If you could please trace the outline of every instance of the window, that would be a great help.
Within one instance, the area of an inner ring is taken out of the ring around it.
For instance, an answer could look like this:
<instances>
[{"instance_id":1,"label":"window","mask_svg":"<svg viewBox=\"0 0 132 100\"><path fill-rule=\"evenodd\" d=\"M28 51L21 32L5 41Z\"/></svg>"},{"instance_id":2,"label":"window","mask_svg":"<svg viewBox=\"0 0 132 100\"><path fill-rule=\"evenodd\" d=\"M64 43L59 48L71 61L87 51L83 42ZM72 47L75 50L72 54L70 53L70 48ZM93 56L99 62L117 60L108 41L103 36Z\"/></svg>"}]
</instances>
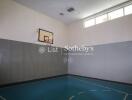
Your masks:
<instances>
[{"instance_id":1,"label":"window","mask_svg":"<svg viewBox=\"0 0 132 100\"><path fill-rule=\"evenodd\" d=\"M130 5L124 8L125 14L126 15L132 14L132 5Z\"/></svg>"},{"instance_id":2,"label":"window","mask_svg":"<svg viewBox=\"0 0 132 100\"><path fill-rule=\"evenodd\" d=\"M95 13L95 17L89 20L84 22L84 26L85 28L96 25L97 24L99 24L107 21L121 17L127 15L132 14L132 3L131 5L127 5L129 6L123 5L125 6L117 10L115 10L111 12L109 12L109 10L103 13L107 13L98 17L97 18Z\"/></svg>"},{"instance_id":3,"label":"window","mask_svg":"<svg viewBox=\"0 0 132 100\"><path fill-rule=\"evenodd\" d=\"M106 21L107 21L107 14L100 16L96 18L96 24L102 23Z\"/></svg>"},{"instance_id":4,"label":"window","mask_svg":"<svg viewBox=\"0 0 132 100\"><path fill-rule=\"evenodd\" d=\"M89 20L84 22L84 26L85 28L95 25L95 19L91 19Z\"/></svg>"},{"instance_id":5,"label":"window","mask_svg":"<svg viewBox=\"0 0 132 100\"><path fill-rule=\"evenodd\" d=\"M119 9L110 13L108 13L108 16L109 20L110 20L121 17L124 15L123 12L123 8L122 8L120 9Z\"/></svg>"}]
</instances>

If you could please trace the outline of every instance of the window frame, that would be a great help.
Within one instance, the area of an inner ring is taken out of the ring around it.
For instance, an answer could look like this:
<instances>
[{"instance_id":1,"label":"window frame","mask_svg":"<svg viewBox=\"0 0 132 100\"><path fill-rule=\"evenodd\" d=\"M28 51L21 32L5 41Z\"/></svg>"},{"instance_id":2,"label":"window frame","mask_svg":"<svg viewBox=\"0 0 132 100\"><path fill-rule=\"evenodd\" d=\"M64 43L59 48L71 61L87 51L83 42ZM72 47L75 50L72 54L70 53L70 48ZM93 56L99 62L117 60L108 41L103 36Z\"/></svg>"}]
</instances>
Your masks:
<instances>
[{"instance_id":1,"label":"window frame","mask_svg":"<svg viewBox=\"0 0 132 100\"><path fill-rule=\"evenodd\" d=\"M98 13L98 16L96 16L92 17L87 20L86 20L83 22L84 26L84 28L88 28L102 23L116 19L129 15L131 15L132 13L128 14L126 14L125 9L127 7L132 6L132 2L128 4L120 7L117 7L117 8L110 11L107 11L101 14L102 13ZM122 10L122 15L114 18L109 18L109 15L110 13L118 11L118 10ZM96 21L98 17L104 16L102 15L106 15L107 16L107 20L99 23L96 22L98 21ZM91 20L94 20L94 24L92 25L88 25L90 26L85 25L86 22ZM100 14L100 15L99 16L99 14Z\"/></svg>"},{"instance_id":2,"label":"window frame","mask_svg":"<svg viewBox=\"0 0 132 100\"><path fill-rule=\"evenodd\" d=\"M110 21L124 16L124 12L123 8L125 7L121 7L121 8L119 8L107 13L108 17L108 21ZM109 18L109 14L113 12L115 12L119 10L121 10L122 9L122 13L123 15L119 17L113 18L114 19Z\"/></svg>"},{"instance_id":3,"label":"window frame","mask_svg":"<svg viewBox=\"0 0 132 100\"><path fill-rule=\"evenodd\" d=\"M96 17L95 18L96 24L95 22L96 25L99 24L103 23L108 21L108 15L109 14L105 13L101 15ZM105 21L98 23L97 22L97 18L101 17L101 16L105 15L106 15L106 21Z\"/></svg>"},{"instance_id":4,"label":"window frame","mask_svg":"<svg viewBox=\"0 0 132 100\"><path fill-rule=\"evenodd\" d=\"M128 4L130 5L124 6L124 16L126 16L132 14L132 12L128 14L126 14L125 8L130 7L128 6L132 6L132 4Z\"/></svg>"},{"instance_id":5,"label":"window frame","mask_svg":"<svg viewBox=\"0 0 132 100\"><path fill-rule=\"evenodd\" d=\"M95 18L93 18L86 20L84 23L84 28L86 28L96 25ZM95 21L94 22L94 24L92 25L86 25L86 21L87 22L91 20Z\"/></svg>"}]
</instances>

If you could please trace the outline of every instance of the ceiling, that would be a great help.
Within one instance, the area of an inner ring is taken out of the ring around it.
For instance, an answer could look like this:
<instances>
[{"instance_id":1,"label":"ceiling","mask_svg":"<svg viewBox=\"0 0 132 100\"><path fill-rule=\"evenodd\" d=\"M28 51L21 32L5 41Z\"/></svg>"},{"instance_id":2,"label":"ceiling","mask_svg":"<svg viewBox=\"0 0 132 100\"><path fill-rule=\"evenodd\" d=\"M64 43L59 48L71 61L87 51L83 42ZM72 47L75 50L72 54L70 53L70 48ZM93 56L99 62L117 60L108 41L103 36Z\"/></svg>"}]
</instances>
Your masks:
<instances>
[{"instance_id":1,"label":"ceiling","mask_svg":"<svg viewBox=\"0 0 132 100\"><path fill-rule=\"evenodd\" d=\"M73 22L87 17L91 15L106 9L116 5L122 3L126 1L129 1L127 0L15 0L15 1L24 5L35 10L43 13L47 15L63 22L67 24L69 24ZM72 12L71 13L67 12L67 9L70 7L72 7L76 10ZM60 15L60 13L62 13L65 15Z\"/></svg>"}]
</instances>

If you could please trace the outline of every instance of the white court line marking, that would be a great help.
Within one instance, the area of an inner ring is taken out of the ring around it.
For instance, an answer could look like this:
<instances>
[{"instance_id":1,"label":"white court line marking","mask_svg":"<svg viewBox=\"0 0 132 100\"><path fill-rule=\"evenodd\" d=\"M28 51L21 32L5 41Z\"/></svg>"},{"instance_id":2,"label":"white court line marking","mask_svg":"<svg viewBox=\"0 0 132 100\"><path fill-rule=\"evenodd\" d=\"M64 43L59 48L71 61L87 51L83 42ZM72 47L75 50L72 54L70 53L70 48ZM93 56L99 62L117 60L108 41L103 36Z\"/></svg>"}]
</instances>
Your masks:
<instances>
[{"instance_id":1,"label":"white court line marking","mask_svg":"<svg viewBox=\"0 0 132 100\"><path fill-rule=\"evenodd\" d=\"M78 95L84 94L84 92L79 92Z\"/></svg>"},{"instance_id":2,"label":"white court line marking","mask_svg":"<svg viewBox=\"0 0 132 100\"><path fill-rule=\"evenodd\" d=\"M125 96L123 100L127 100L128 94L125 94Z\"/></svg>"},{"instance_id":3,"label":"white court line marking","mask_svg":"<svg viewBox=\"0 0 132 100\"><path fill-rule=\"evenodd\" d=\"M107 92L111 91L113 90L101 90Z\"/></svg>"},{"instance_id":4,"label":"white court line marking","mask_svg":"<svg viewBox=\"0 0 132 100\"><path fill-rule=\"evenodd\" d=\"M0 99L3 100L7 100L2 96L0 96Z\"/></svg>"},{"instance_id":5,"label":"white court line marking","mask_svg":"<svg viewBox=\"0 0 132 100\"><path fill-rule=\"evenodd\" d=\"M81 81L82 81L86 83L91 84L96 86L105 88L110 89L116 92L123 94L127 94L129 93L116 89L115 89L105 86L98 84L93 83L82 80L78 78L74 78Z\"/></svg>"},{"instance_id":6,"label":"white court line marking","mask_svg":"<svg viewBox=\"0 0 132 100\"><path fill-rule=\"evenodd\" d=\"M94 92L98 90L96 90L89 90L87 91Z\"/></svg>"},{"instance_id":7,"label":"white court line marking","mask_svg":"<svg viewBox=\"0 0 132 100\"><path fill-rule=\"evenodd\" d=\"M132 95L132 94L129 94L129 93L116 89L105 86L98 84L93 83L82 80L78 78L74 78L76 79L83 82L90 84L92 84L96 86L106 88L114 91L122 94L125 94L125 98L124 96L123 100L127 100L127 97L130 95Z\"/></svg>"},{"instance_id":8,"label":"white court line marking","mask_svg":"<svg viewBox=\"0 0 132 100\"><path fill-rule=\"evenodd\" d=\"M88 90L88 92L96 92L98 90ZM84 94L86 92L79 92L78 95ZM103 90L101 91L108 92L113 90Z\"/></svg>"},{"instance_id":9,"label":"white court line marking","mask_svg":"<svg viewBox=\"0 0 132 100\"><path fill-rule=\"evenodd\" d=\"M116 89L115 89L105 86L98 84L87 82L77 78L74 79L76 79L87 83L92 84L96 86L105 88L110 89L116 92L123 94L125 94L125 98L124 96L123 100L127 100L127 97L130 95L132 95L132 94L128 94L129 93Z\"/></svg>"},{"instance_id":10,"label":"white court line marking","mask_svg":"<svg viewBox=\"0 0 132 100\"><path fill-rule=\"evenodd\" d=\"M67 100L71 100L76 96L73 96L69 97L69 99Z\"/></svg>"}]
</instances>

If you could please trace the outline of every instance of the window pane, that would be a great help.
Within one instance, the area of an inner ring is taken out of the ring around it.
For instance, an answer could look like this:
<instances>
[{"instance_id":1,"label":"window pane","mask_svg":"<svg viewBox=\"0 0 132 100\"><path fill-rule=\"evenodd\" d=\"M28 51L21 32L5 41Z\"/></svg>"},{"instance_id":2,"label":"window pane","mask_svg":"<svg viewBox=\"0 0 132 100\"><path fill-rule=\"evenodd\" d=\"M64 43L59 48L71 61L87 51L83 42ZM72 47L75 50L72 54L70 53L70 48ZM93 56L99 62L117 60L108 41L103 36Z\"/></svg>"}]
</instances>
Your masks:
<instances>
[{"instance_id":1,"label":"window pane","mask_svg":"<svg viewBox=\"0 0 132 100\"><path fill-rule=\"evenodd\" d=\"M132 5L130 5L124 8L125 10L125 15L127 15L132 14Z\"/></svg>"},{"instance_id":2,"label":"window pane","mask_svg":"<svg viewBox=\"0 0 132 100\"><path fill-rule=\"evenodd\" d=\"M116 19L114 18L122 17L124 15L123 12L123 8L121 9L119 9L108 14L109 20Z\"/></svg>"},{"instance_id":3,"label":"window pane","mask_svg":"<svg viewBox=\"0 0 132 100\"><path fill-rule=\"evenodd\" d=\"M107 21L107 14L100 16L96 18L96 24L97 24Z\"/></svg>"},{"instance_id":4,"label":"window pane","mask_svg":"<svg viewBox=\"0 0 132 100\"><path fill-rule=\"evenodd\" d=\"M84 26L85 28L95 25L95 19L92 19L84 22Z\"/></svg>"}]
</instances>

